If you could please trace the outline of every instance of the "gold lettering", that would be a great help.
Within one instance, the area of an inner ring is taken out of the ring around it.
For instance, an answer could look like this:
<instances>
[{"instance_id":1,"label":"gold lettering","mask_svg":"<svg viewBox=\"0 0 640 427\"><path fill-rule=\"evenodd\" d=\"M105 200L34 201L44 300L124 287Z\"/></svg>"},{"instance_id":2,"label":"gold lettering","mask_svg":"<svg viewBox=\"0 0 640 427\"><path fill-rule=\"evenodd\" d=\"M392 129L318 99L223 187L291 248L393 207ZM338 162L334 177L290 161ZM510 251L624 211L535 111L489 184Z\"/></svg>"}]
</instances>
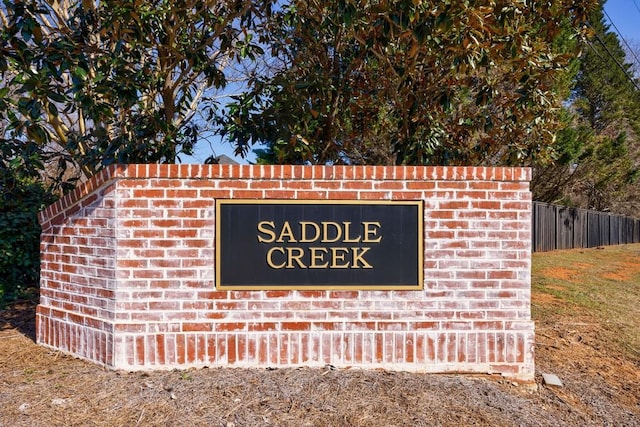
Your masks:
<instances>
[{"instance_id":1,"label":"gold lettering","mask_svg":"<svg viewBox=\"0 0 640 427\"><path fill-rule=\"evenodd\" d=\"M370 238L370 236L374 237L377 236L378 230L381 226L380 222L362 222L363 227L364 231L364 236L363 243L378 243L382 240L382 236L378 236L377 239Z\"/></svg>"},{"instance_id":2,"label":"gold lettering","mask_svg":"<svg viewBox=\"0 0 640 427\"><path fill-rule=\"evenodd\" d=\"M287 237L289 242L297 242L293 233L290 225L288 221L285 221L283 225L282 229L278 238L276 241L279 242L285 242L284 238Z\"/></svg>"},{"instance_id":3,"label":"gold lettering","mask_svg":"<svg viewBox=\"0 0 640 427\"><path fill-rule=\"evenodd\" d=\"M330 268L349 268L351 262L347 261L345 264L345 255L349 252L349 248L343 247L331 247L331 263ZM341 264L337 264L340 260Z\"/></svg>"},{"instance_id":4,"label":"gold lettering","mask_svg":"<svg viewBox=\"0 0 640 427\"><path fill-rule=\"evenodd\" d=\"M261 243L270 243L274 242L275 238L275 233L272 229L276 226L273 221L262 221L258 223L257 228L258 232L269 236L269 238L266 238L259 235L257 240ZM270 229L265 227L269 226Z\"/></svg>"},{"instance_id":5,"label":"gold lettering","mask_svg":"<svg viewBox=\"0 0 640 427\"><path fill-rule=\"evenodd\" d=\"M301 236L300 243L309 243L314 242L319 239L320 233L320 226L313 222L302 221L299 223L301 227ZM307 226L312 226L316 234L311 238L307 237Z\"/></svg>"},{"instance_id":6,"label":"gold lettering","mask_svg":"<svg viewBox=\"0 0 640 427\"><path fill-rule=\"evenodd\" d=\"M344 237L343 242L346 243L356 243L361 241L361 234L356 237L350 237L350 230L351 222L343 222L344 228Z\"/></svg>"},{"instance_id":7,"label":"gold lettering","mask_svg":"<svg viewBox=\"0 0 640 427\"><path fill-rule=\"evenodd\" d=\"M359 230L352 229L353 223L348 221L339 222L327 221L316 222L310 221L298 221L295 233L290 222L285 220L280 228L274 221L262 221L257 224L257 240L261 243L307 243L322 242L326 246L304 247L289 247L285 245L270 248L266 254L266 261L268 266L273 269L328 269L374 269L366 257L371 248L364 246L354 247L342 246L333 247L327 244L339 242L343 244L356 243L380 243L383 237L381 233L381 223L377 221L361 221Z\"/></svg>"},{"instance_id":8,"label":"gold lettering","mask_svg":"<svg viewBox=\"0 0 640 427\"><path fill-rule=\"evenodd\" d=\"M281 264L276 265L273 260L273 252L277 251L282 253L283 255L285 254L285 250L281 247L272 247L267 253L267 258L266 256L267 264L272 268L277 269L281 269L285 267L286 263L284 262Z\"/></svg>"},{"instance_id":9,"label":"gold lettering","mask_svg":"<svg viewBox=\"0 0 640 427\"><path fill-rule=\"evenodd\" d=\"M287 249L288 255L287 259L288 259L286 267L288 269L296 268L294 267L293 262L295 260L299 267L303 269L307 268L305 264L302 261L303 256L304 252L302 248L294 247L288 247ZM296 253L294 256L294 251Z\"/></svg>"},{"instance_id":10,"label":"gold lettering","mask_svg":"<svg viewBox=\"0 0 640 427\"><path fill-rule=\"evenodd\" d=\"M342 236L342 229L339 223L328 221L330 222L322 222L322 226L323 236L322 243L331 243L336 242L340 240ZM329 238L329 228L330 226L334 228L335 232L335 237Z\"/></svg>"},{"instance_id":11,"label":"gold lettering","mask_svg":"<svg viewBox=\"0 0 640 427\"><path fill-rule=\"evenodd\" d=\"M324 262L323 264L317 264L316 261L320 261L320 262L324 261L324 254L328 254L328 249L321 247L310 247L310 263L309 268L325 268L328 266L328 262Z\"/></svg>"},{"instance_id":12,"label":"gold lettering","mask_svg":"<svg viewBox=\"0 0 640 427\"><path fill-rule=\"evenodd\" d=\"M363 263L362 264L362 268L369 269L374 268L362 257L372 248L368 247L364 248L360 247L353 247L352 250L353 256L352 261L353 259L352 268L359 268L359 262Z\"/></svg>"}]
</instances>

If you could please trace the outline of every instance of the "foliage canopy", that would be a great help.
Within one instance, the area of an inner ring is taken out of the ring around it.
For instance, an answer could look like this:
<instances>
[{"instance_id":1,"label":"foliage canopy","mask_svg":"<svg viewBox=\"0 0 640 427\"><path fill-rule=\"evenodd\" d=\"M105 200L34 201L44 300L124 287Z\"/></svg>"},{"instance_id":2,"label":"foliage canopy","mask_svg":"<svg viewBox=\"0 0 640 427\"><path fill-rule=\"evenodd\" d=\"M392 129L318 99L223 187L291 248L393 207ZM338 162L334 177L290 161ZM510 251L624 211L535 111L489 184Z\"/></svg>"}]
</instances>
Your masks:
<instances>
[{"instance_id":1,"label":"foliage canopy","mask_svg":"<svg viewBox=\"0 0 640 427\"><path fill-rule=\"evenodd\" d=\"M4 26L0 34L0 74L5 86L0 92L1 143L15 146L18 151L26 149L38 153L44 163L56 162L55 172L63 172L69 164L81 167L86 178L102 166L112 163L176 162L179 152L190 153L198 136L198 127L194 117L201 102L210 90L220 89L226 85L225 68L235 60L261 52L260 47L251 42L251 29L259 18L269 11L269 2L202 0L155 1L111 0L96 2L73 0L61 1L35 0L14 2L5 0L0 13Z\"/></svg>"},{"instance_id":2,"label":"foliage canopy","mask_svg":"<svg viewBox=\"0 0 640 427\"><path fill-rule=\"evenodd\" d=\"M329 1L316 0L287 2L263 30L262 41L270 47L271 74L256 76L249 82L251 90L235 99L222 122L222 133L235 143L239 153L246 152L252 144L261 143L267 146L262 160L281 163L420 164L514 165L545 157L553 143L563 99L569 91L571 61L578 53L575 38L583 35L582 24L595 1L467 1L351 0Z\"/></svg>"}]
</instances>

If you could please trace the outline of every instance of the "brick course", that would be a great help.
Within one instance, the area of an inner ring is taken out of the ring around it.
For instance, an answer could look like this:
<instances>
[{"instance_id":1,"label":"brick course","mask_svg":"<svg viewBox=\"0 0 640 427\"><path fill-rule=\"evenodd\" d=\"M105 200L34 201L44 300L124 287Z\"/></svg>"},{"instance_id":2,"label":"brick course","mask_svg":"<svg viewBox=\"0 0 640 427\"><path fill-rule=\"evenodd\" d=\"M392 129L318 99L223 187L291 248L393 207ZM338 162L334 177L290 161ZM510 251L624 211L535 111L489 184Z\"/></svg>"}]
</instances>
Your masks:
<instances>
[{"instance_id":1,"label":"brick course","mask_svg":"<svg viewBox=\"0 0 640 427\"><path fill-rule=\"evenodd\" d=\"M179 165L121 165L109 167L41 213L41 300L37 312L37 339L40 343L115 369L139 370L199 366L320 366L324 364L432 372L498 373L521 380L534 379L534 326L530 314L531 213L530 170L525 168L444 167ZM289 290L225 291L215 290L215 200L219 198L325 200L424 200L424 291Z\"/></svg>"}]
</instances>

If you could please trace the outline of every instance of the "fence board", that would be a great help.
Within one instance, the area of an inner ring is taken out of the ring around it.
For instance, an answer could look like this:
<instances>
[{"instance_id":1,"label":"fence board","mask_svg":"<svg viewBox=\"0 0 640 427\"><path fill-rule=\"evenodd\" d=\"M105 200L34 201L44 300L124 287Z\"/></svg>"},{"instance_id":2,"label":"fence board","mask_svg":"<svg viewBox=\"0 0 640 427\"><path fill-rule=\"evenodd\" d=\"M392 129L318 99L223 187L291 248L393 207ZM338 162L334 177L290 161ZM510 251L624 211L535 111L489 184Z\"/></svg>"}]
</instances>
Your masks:
<instances>
[{"instance_id":1,"label":"fence board","mask_svg":"<svg viewBox=\"0 0 640 427\"><path fill-rule=\"evenodd\" d=\"M533 238L532 247L534 252L540 252L561 249L584 248L640 242L640 219L610 214L603 212L566 207L540 202L534 202L532 220L533 224Z\"/></svg>"}]
</instances>

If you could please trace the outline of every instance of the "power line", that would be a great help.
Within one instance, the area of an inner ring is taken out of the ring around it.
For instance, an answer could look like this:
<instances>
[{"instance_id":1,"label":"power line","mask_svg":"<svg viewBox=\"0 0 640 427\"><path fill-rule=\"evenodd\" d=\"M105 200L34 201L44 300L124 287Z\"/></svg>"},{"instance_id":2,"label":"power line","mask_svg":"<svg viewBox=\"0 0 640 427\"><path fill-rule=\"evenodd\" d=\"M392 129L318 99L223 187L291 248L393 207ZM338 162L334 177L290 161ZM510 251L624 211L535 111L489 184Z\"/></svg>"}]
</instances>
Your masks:
<instances>
[{"instance_id":1,"label":"power line","mask_svg":"<svg viewBox=\"0 0 640 427\"><path fill-rule=\"evenodd\" d=\"M621 70L627 78L634 86L640 92L640 88L634 77L630 76L625 68L615 57L600 37L597 32L594 32L595 37L605 50L609 56L616 64Z\"/></svg>"},{"instance_id":2,"label":"power line","mask_svg":"<svg viewBox=\"0 0 640 427\"><path fill-rule=\"evenodd\" d=\"M620 38L625 44L629 50L629 51L636 61L636 63L640 65L640 60L636 55L634 51L626 40L609 15L605 9L603 7L603 11L609 21L613 26L618 34Z\"/></svg>"},{"instance_id":3,"label":"power line","mask_svg":"<svg viewBox=\"0 0 640 427\"><path fill-rule=\"evenodd\" d=\"M636 2L636 0L633 0L633 2L635 6L639 13L640 13L640 8Z\"/></svg>"}]
</instances>

